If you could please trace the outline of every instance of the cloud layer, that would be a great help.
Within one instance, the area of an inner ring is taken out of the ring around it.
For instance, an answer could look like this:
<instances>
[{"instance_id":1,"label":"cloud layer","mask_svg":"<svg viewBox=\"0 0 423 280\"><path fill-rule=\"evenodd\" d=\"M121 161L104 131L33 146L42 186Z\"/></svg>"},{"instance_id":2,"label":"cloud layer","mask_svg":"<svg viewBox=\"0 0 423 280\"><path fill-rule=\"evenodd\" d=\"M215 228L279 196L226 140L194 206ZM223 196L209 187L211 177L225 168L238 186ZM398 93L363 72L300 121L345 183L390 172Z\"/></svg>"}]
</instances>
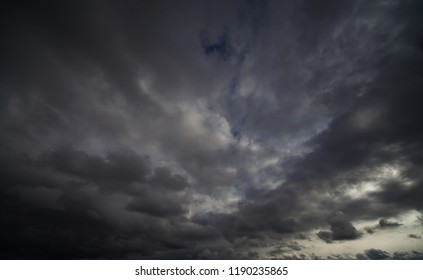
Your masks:
<instances>
[{"instance_id":1,"label":"cloud layer","mask_svg":"<svg viewBox=\"0 0 423 280\"><path fill-rule=\"evenodd\" d=\"M421 258L423 249L419 241L422 231L423 134L419 128L422 122L423 57L421 16L423 5L417 1L301 1L127 1L11 1L3 3L1 20L2 42L0 73L0 180L2 240L1 258L121 259L132 258L205 259L248 258L322 258L393 259ZM393 248L388 241L393 235L401 239ZM380 248L373 248L372 237L381 240Z\"/></svg>"}]
</instances>

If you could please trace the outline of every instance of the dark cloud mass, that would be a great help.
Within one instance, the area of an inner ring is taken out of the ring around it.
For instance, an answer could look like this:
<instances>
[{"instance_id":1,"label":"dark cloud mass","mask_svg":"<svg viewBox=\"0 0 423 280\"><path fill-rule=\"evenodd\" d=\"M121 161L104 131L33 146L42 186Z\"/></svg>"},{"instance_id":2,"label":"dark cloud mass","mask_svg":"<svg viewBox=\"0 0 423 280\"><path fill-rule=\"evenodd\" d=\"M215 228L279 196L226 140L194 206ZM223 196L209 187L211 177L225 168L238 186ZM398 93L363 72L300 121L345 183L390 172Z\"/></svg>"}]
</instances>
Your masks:
<instances>
[{"instance_id":1,"label":"dark cloud mass","mask_svg":"<svg viewBox=\"0 0 423 280\"><path fill-rule=\"evenodd\" d=\"M385 251L377 249L369 249L365 251L366 256L370 259L377 260L381 260L389 258L389 253L388 253Z\"/></svg>"},{"instance_id":2,"label":"dark cloud mass","mask_svg":"<svg viewBox=\"0 0 423 280\"><path fill-rule=\"evenodd\" d=\"M336 216L329 221L331 232L323 231L319 231L317 234L318 237L325 241L329 243L335 240L351 240L359 238L360 234L354 226L349 221L345 219L345 217L340 216L336 217Z\"/></svg>"},{"instance_id":3,"label":"dark cloud mass","mask_svg":"<svg viewBox=\"0 0 423 280\"><path fill-rule=\"evenodd\" d=\"M423 80L422 20L423 8L421 1L206 1L3 1L1 5L0 96L0 259L287 259L422 259L423 246L419 241L422 228L423 162L422 98ZM373 247L374 240L378 240L378 249L362 249ZM392 245L392 235L400 240Z\"/></svg>"}]
</instances>

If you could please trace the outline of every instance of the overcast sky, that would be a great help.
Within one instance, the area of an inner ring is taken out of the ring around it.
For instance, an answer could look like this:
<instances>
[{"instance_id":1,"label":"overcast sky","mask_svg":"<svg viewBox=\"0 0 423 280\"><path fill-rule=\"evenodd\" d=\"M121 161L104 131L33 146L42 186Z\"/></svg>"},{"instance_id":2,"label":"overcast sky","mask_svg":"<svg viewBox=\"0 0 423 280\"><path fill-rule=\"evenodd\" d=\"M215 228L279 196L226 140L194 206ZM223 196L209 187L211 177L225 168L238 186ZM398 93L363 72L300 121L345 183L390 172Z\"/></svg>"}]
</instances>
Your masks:
<instances>
[{"instance_id":1,"label":"overcast sky","mask_svg":"<svg viewBox=\"0 0 423 280\"><path fill-rule=\"evenodd\" d=\"M423 259L423 96L423 2L418 0L332 1L61 1L6 1L1 3L0 92L0 259L196 259L340 259Z\"/></svg>"}]
</instances>

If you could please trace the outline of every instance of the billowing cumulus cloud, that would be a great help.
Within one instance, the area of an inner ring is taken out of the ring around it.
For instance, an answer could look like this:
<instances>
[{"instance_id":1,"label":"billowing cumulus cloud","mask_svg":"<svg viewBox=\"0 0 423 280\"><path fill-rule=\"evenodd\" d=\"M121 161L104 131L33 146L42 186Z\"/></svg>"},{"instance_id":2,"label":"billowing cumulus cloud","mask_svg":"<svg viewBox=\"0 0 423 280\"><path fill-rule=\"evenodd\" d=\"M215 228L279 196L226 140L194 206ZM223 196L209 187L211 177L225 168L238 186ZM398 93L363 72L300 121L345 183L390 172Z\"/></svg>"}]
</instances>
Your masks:
<instances>
[{"instance_id":1,"label":"billowing cumulus cloud","mask_svg":"<svg viewBox=\"0 0 423 280\"><path fill-rule=\"evenodd\" d=\"M1 258L28 259L262 259L421 259L423 250L420 240L422 223L422 195L423 135L419 128L422 122L423 56L420 21L423 5L417 1L303 1L299 2L269 1L73 1L43 1L8 1L2 3L0 67L0 219Z\"/></svg>"}]
</instances>

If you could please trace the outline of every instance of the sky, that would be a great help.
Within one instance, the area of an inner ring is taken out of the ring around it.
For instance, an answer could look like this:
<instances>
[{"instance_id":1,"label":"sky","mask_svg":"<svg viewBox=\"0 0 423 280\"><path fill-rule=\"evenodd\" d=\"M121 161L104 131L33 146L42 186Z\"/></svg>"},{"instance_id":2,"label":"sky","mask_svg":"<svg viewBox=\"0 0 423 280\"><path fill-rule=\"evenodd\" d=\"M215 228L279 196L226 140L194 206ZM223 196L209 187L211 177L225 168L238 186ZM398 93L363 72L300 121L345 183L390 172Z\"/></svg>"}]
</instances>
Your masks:
<instances>
[{"instance_id":1,"label":"sky","mask_svg":"<svg viewBox=\"0 0 423 280\"><path fill-rule=\"evenodd\" d=\"M0 259L423 259L423 109L423 2L417 0L333 1L259 1L251 0L217 1L95 1L1 1L0 94Z\"/></svg>"}]
</instances>

